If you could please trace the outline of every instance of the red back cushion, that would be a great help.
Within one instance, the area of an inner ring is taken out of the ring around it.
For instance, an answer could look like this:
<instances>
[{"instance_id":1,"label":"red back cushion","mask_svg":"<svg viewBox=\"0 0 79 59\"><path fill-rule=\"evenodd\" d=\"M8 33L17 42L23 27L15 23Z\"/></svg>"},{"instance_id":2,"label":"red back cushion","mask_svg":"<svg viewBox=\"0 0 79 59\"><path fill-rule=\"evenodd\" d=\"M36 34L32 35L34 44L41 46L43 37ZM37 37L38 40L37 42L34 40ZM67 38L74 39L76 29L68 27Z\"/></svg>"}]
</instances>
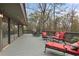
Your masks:
<instances>
[{"instance_id":1,"label":"red back cushion","mask_svg":"<svg viewBox=\"0 0 79 59\"><path fill-rule=\"evenodd\" d=\"M64 39L65 33L66 32L60 32L60 36L59 37L60 39Z\"/></svg>"},{"instance_id":2,"label":"red back cushion","mask_svg":"<svg viewBox=\"0 0 79 59\"><path fill-rule=\"evenodd\" d=\"M60 34L61 33L57 32L56 31L55 36L59 38Z\"/></svg>"},{"instance_id":3,"label":"red back cushion","mask_svg":"<svg viewBox=\"0 0 79 59\"><path fill-rule=\"evenodd\" d=\"M42 36L47 36L47 33L46 32L42 32Z\"/></svg>"}]
</instances>

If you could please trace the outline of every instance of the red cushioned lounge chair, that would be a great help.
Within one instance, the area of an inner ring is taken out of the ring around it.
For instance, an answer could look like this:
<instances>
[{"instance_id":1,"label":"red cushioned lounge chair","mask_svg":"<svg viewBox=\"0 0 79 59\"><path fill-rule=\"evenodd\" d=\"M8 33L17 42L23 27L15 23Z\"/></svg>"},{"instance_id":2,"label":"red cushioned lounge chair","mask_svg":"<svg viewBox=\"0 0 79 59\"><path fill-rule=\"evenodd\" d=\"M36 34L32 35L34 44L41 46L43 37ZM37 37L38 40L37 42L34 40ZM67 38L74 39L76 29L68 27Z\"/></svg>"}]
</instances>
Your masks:
<instances>
[{"instance_id":1,"label":"red cushioned lounge chair","mask_svg":"<svg viewBox=\"0 0 79 59\"><path fill-rule=\"evenodd\" d=\"M43 52L46 52L46 48L55 49L62 52L74 55L79 55L79 48L77 50L73 50L72 47L72 45L67 45L69 44L66 45L54 42L47 42L45 46L45 51ZM74 44L77 44L79 46L79 41Z\"/></svg>"},{"instance_id":2,"label":"red cushioned lounge chair","mask_svg":"<svg viewBox=\"0 0 79 59\"><path fill-rule=\"evenodd\" d=\"M65 33L67 32L56 32L54 37L53 35L52 38L57 40L60 41L60 40L64 42L65 42Z\"/></svg>"},{"instance_id":3,"label":"red cushioned lounge chair","mask_svg":"<svg viewBox=\"0 0 79 59\"><path fill-rule=\"evenodd\" d=\"M53 35L52 38L59 40L64 40L64 37L66 32L56 32L54 37Z\"/></svg>"},{"instance_id":4,"label":"red cushioned lounge chair","mask_svg":"<svg viewBox=\"0 0 79 59\"><path fill-rule=\"evenodd\" d=\"M45 39L47 38L47 32L43 31L42 34L42 38Z\"/></svg>"}]
</instances>

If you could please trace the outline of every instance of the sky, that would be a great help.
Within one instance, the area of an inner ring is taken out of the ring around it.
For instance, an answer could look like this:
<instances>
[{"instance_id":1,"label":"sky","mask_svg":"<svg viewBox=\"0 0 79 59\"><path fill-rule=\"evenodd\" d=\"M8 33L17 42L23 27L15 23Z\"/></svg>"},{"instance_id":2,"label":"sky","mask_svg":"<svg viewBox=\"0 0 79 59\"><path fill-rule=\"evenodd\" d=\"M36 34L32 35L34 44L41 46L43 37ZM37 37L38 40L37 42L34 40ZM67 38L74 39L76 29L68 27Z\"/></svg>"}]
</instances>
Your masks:
<instances>
[{"instance_id":1,"label":"sky","mask_svg":"<svg viewBox=\"0 0 79 59\"><path fill-rule=\"evenodd\" d=\"M33 12L38 10L38 6L37 3L27 3L26 6L27 13L29 14ZM65 7L66 9L66 6L68 11L71 10L72 6L75 7L78 12L79 12L79 6L78 8L79 4L79 3L66 3L64 7L61 7L64 8Z\"/></svg>"}]
</instances>

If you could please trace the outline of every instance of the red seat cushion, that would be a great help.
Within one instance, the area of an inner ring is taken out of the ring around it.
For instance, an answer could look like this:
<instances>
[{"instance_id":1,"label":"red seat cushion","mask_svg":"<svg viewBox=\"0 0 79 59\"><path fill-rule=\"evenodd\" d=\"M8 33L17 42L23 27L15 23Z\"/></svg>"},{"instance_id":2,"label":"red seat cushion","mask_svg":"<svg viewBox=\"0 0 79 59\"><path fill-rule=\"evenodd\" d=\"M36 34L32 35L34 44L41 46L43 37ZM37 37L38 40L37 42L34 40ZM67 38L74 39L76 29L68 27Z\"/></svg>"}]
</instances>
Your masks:
<instances>
[{"instance_id":1,"label":"red seat cushion","mask_svg":"<svg viewBox=\"0 0 79 59\"><path fill-rule=\"evenodd\" d=\"M67 53L72 54L79 55L79 48L77 51L75 50L70 49L72 48L72 46L66 45L65 48L67 48Z\"/></svg>"},{"instance_id":2,"label":"red seat cushion","mask_svg":"<svg viewBox=\"0 0 79 59\"><path fill-rule=\"evenodd\" d=\"M67 48L67 52L71 54L74 54L79 55L79 48L77 51L72 49L72 46L68 45L64 46ZM73 43L77 45L78 48L79 46L79 41L75 43Z\"/></svg>"},{"instance_id":3,"label":"red seat cushion","mask_svg":"<svg viewBox=\"0 0 79 59\"><path fill-rule=\"evenodd\" d=\"M60 51L64 51L65 53L65 51L70 54L72 54L79 55L79 49L76 51L71 49L72 46L68 45L65 45L65 46L62 44L61 44L54 42L48 42L47 44L46 42L46 47L49 48L56 49ZM67 48L67 52L66 50Z\"/></svg>"},{"instance_id":4,"label":"red seat cushion","mask_svg":"<svg viewBox=\"0 0 79 59\"><path fill-rule=\"evenodd\" d=\"M53 42L49 42L45 44L47 45L46 46L49 48L55 48L61 51L64 51L65 49L63 44L61 44Z\"/></svg>"}]
</instances>

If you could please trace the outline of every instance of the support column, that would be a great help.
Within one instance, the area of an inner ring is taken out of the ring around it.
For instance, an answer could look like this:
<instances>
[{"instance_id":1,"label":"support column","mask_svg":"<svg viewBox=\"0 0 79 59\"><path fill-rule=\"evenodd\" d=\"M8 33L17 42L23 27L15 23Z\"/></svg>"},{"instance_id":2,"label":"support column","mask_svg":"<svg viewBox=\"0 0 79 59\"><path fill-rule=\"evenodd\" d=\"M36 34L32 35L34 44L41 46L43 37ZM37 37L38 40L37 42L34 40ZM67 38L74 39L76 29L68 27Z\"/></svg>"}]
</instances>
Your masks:
<instances>
[{"instance_id":1,"label":"support column","mask_svg":"<svg viewBox=\"0 0 79 59\"><path fill-rule=\"evenodd\" d=\"M2 39L2 18L0 16L0 52L2 50L3 46L3 45L2 42L3 44Z\"/></svg>"},{"instance_id":2,"label":"support column","mask_svg":"<svg viewBox=\"0 0 79 59\"><path fill-rule=\"evenodd\" d=\"M18 26L18 38L20 36L19 29L19 23Z\"/></svg>"},{"instance_id":3,"label":"support column","mask_svg":"<svg viewBox=\"0 0 79 59\"><path fill-rule=\"evenodd\" d=\"M8 44L12 43L11 42L10 37L10 18L8 18Z\"/></svg>"},{"instance_id":4,"label":"support column","mask_svg":"<svg viewBox=\"0 0 79 59\"><path fill-rule=\"evenodd\" d=\"M22 34L24 34L24 28L22 24Z\"/></svg>"}]
</instances>

